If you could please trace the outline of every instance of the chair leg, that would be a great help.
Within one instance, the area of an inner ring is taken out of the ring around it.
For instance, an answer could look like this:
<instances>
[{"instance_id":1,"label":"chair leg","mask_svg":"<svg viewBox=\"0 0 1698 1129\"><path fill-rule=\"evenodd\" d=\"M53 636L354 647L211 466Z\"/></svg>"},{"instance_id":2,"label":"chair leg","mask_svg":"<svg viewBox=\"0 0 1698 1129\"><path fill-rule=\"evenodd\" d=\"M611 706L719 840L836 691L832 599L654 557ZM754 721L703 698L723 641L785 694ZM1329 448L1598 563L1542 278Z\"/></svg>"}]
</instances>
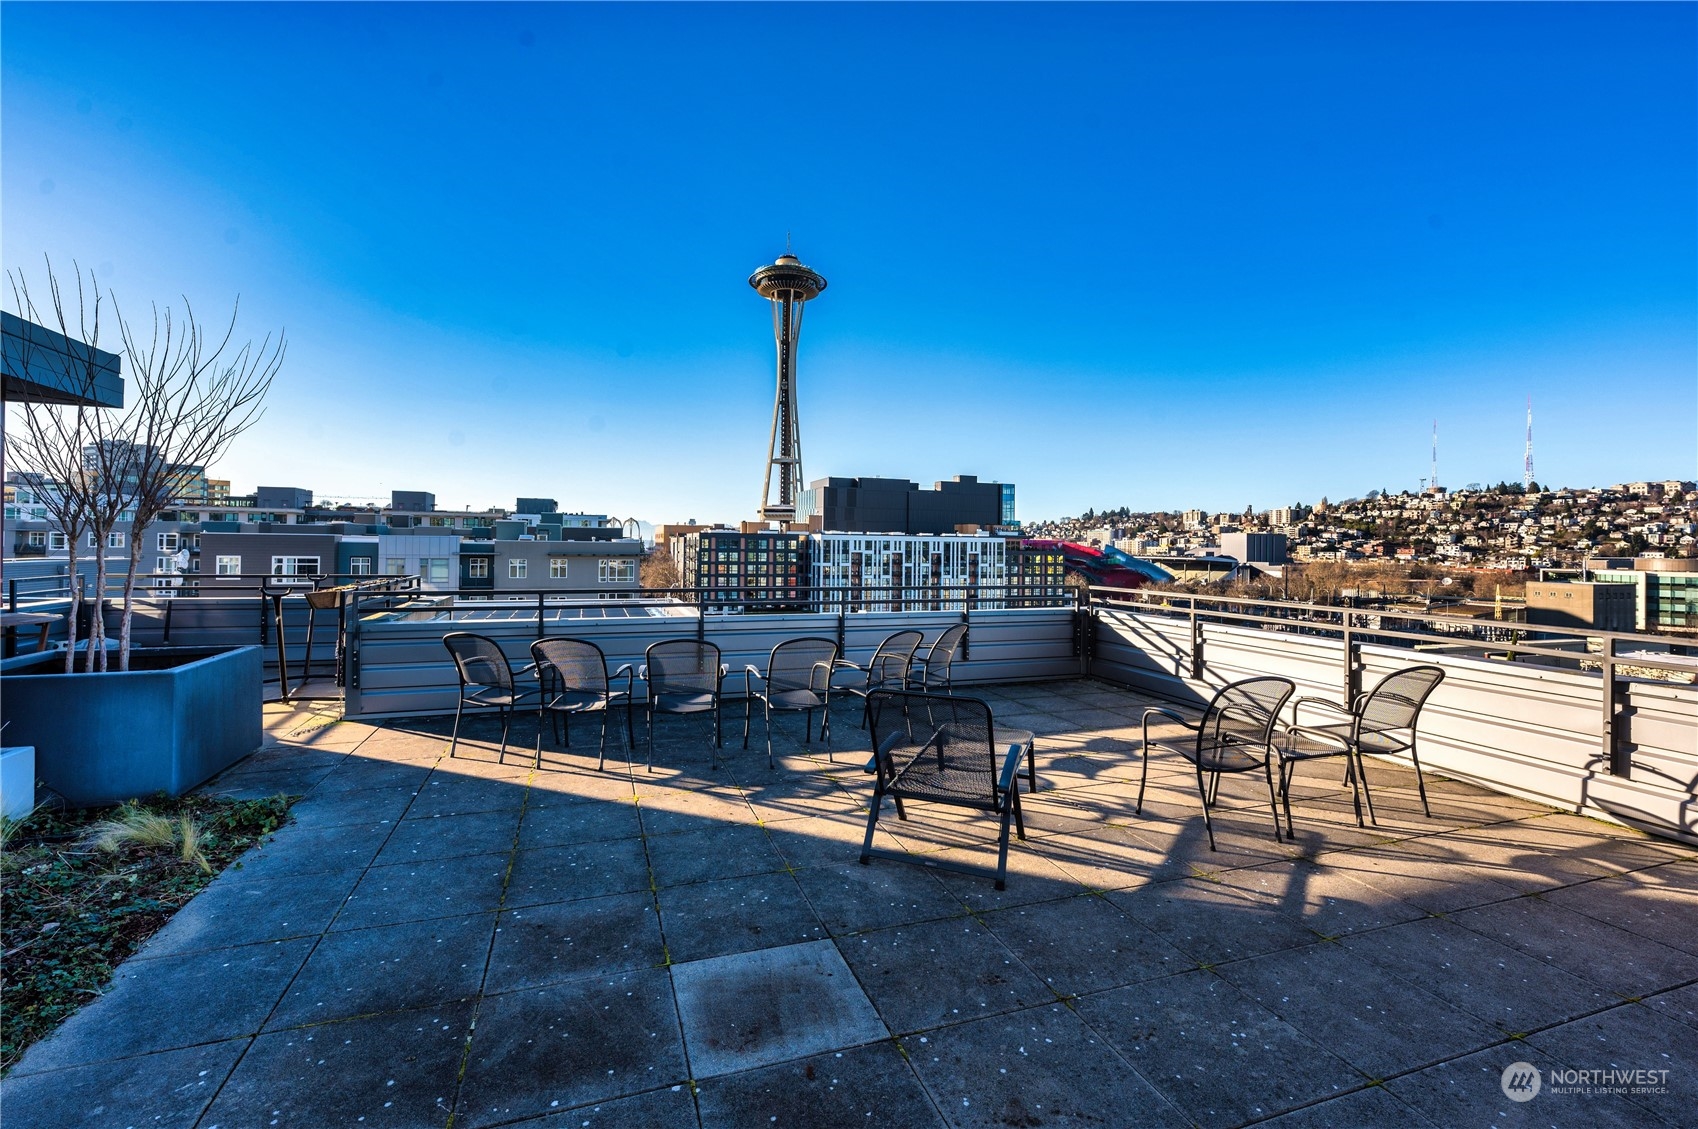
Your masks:
<instances>
[{"instance_id":1,"label":"chair leg","mask_svg":"<svg viewBox=\"0 0 1698 1129\"><path fill-rule=\"evenodd\" d=\"M534 767L540 770L542 746L542 738L544 723L544 707L539 703L537 719L536 750L535 750Z\"/></svg>"},{"instance_id":2,"label":"chair leg","mask_svg":"<svg viewBox=\"0 0 1698 1129\"><path fill-rule=\"evenodd\" d=\"M812 722L813 710L810 709L805 711L805 729L804 744L811 744L812 740Z\"/></svg>"},{"instance_id":3,"label":"chair leg","mask_svg":"<svg viewBox=\"0 0 1698 1129\"><path fill-rule=\"evenodd\" d=\"M743 748L747 751L750 731L752 710L752 697L746 695L744 699L745 703L745 714L743 734Z\"/></svg>"},{"instance_id":4,"label":"chair leg","mask_svg":"<svg viewBox=\"0 0 1698 1129\"><path fill-rule=\"evenodd\" d=\"M1208 789L1200 763L1196 767L1197 783L1202 803L1203 813L1211 851L1217 850L1212 830L1212 823L1209 813L1209 806Z\"/></svg>"},{"instance_id":5,"label":"chair leg","mask_svg":"<svg viewBox=\"0 0 1698 1129\"><path fill-rule=\"evenodd\" d=\"M1014 804L1011 800L1003 805L998 847L998 859L995 880L995 889L1001 891L1006 889L1006 868L1011 814Z\"/></svg>"},{"instance_id":6,"label":"chair leg","mask_svg":"<svg viewBox=\"0 0 1698 1129\"><path fill-rule=\"evenodd\" d=\"M1294 761L1281 760L1279 769L1280 779L1280 791L1283 801L1288 837L1294 838L1294 830L1290 802L1290 786L1296 765Z\"/></svg>"},{"instance_id":7,"label":"chair leg","mask_svg":"<svg viewBox=\"0 0 1698 1129\"><path fill-rule=\"evenodd\" d=\"M879 817L882 801L884 795L882 787L877 787L871 802L867 827L863 843L863 849L858 861L863 865L870 865L872 843L877 821ZM897 800L898 809L900 812L900 800Z\"/></svg>"},{"instance_id":8,"label":"chair leg","mask_svg":"<svg viewBox=\"0 0 1698 1129\"><path fill-rule=\"evenodd\" d=\"M1142 762L1138 795L1135 807L1135 814L1141 814L1141 810L1145 792L1149 754L1149 749L1147 743L1141 748Z\"/></svg>"},{"instance_id":9,"label":"chair leg","mask_svg":"<svg viewBox=\"0 0 1698 1129\"><path fill-rule=\"evenodd\" d=\"M821 736L826 748L829 763L835 763L834 753L829 725L830 717L830 705L828 700L823 707Z\"/></svg>"},{"instance_id":10,"label":"chair leg","mask_svg":"<svg viewBox=\"0 0 1698 1129\"><path fill-rule=\"evenodd\" d=\"M1417 774L1417 783L1424 813L1428 819L1432 818L1418 757L1416 746L1416 739L1412 732L1411 738L1410 753L1412 764ZM1364 776L1364 786L1366 781Z\"/></svg>"},{"instance_id":11,"label":"chair leg","mask_svg":"<svg viewBox=\"0 0 1698 1129\"><path fill-rule=\"evenodd\" d=\"M498 761L504 761L512 711L508 706L501 709L502 733Z\"/></svg>"},{"instance_id":12,"label":"chair leg","mask_svg":"<svg viewBox=\"0 0 1698 1129\"><path fill-rule=\"evenodd\" d=\"M652 772L653 735L654 731L654 713L652 698L646 711L647 724L646 757L646 771Z\"/></svg>"},{"instance_id":13,"label":"chair leg","mask_svg":"<svg viewBox=\"0 0 1698 1129\"><path fill-rule=\"evenodd\" d=\"M562 722L564 729L564 736L563 743L565 748L570 749L570 714L568 713L562 715Z\"/></svg>"},{"instance_id":14,"label":"chair leg","mask_svg":"<svg viewBox=\"0 0 1698 1129\"><path fill-rule=\"evenodd\" d=\"M602 710L602 720L598 758L598 772L604 770L605 762L605 748L610 707Z\"/></svg>"},{"instance_id":15,"label":"chair leg","mask_svg":"<svg viewBox=\"0 0 1698 1129\"><path fill-rule=\"evenodd\" d=\"M1035 739L1027 744L1026 755L1028 770L1027 774L1029 791L1035 793L1037 789L1035 773Z\"/></svg>"},{"instance_id":16,"label":"chair leg","mask_svg":"<svg viewBox=\"0 0 1698 1129\"><path fill-rule=\"evenodd\" d=\"M1264 761L1264 773L1269 791L1270 803L1270 808L1273 818L1276 842L1281 842L1279 806L1274 787L1271 767L1272 757L1266 757Z\"/></svg>"},{"instance_id":17,"label":"chair leg","mask_svg":"<svg viewBox=\"0 0 1698 1129\"><path fill-rule=\"evenodd\" d=\"M767 750L770 769L775 767L772 740L771 710L770 703L763 699Z\"/></svg>"},{"instance_id":18,"label":"chair leg","mask_svg":"<svg viewBox=\"0 0 1698 1129\"><path fill-rule=\"evenodd\" d=\"M464 705L463 695L457 706L455 720L451 738L449 753L450 758L454 757L457 744L457 737Z\"/></svg>"},{"instance_id":19,"label":"chair leg","mask_svg":"<svg viewBox=\"0 0 1698 1129\"><path fill-rule=\"evenodd\" d=\"M1377 818L1372 805L1371 792L1365 770L1365 763L1361 751L1357 748L1356 755L1357 763L1356 770L1361 782L1362 794L1366 805L1369 822L1377 827ZM1425 798L1423 794L1423 802Z\"/></svg>"},{"instance_id":20,"label":"chair leg","mask_svg":"<svg viewBox=\"0 0 1698 1129\"><path fill-rule=\"evenodd\" d=\"M626 704L625 711L627 724L628 750L634 751L634 735L632 721L632 715L634 704L628 697Z\"/></svg>"},{"instance_id":21,"label":"chair leg","mask_svg":"<svg viewBox=\"0 0 1698 1129\"><path fill-rule=\"evenodd\" d=\"M1013 812L1018 838L1022 840L1026 838L1023 823L1023 811L1020 803L1018 786L1016 780L1015 785L1011 790Z\"/></svg>"},{"instance_id":22,"label":"chair leg","mask_svg":"<svg viewBox=\"0 0 1698 1129\"><path fill-rule=\"evenodd\" d=\"M1353 807L1359 827L1365 826L1363 813L1361 784L1365 783L1365 776L1352 764L1347 776L1352 788ZM1347 749L1345 755L1347 763L1352 762L1353 758L1358 755Z\"/></svg>"}]
</instances>

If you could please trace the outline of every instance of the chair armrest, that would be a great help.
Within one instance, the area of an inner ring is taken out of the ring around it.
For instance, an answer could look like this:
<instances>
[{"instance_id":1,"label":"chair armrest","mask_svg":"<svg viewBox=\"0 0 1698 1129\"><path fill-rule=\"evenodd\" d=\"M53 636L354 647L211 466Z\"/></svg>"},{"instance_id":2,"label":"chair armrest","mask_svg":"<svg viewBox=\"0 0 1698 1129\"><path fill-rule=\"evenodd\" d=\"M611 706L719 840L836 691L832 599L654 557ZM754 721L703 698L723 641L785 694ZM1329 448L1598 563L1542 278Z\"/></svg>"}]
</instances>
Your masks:
<instances>
[{"instance_id":1,"label":"chair armrest","mask_svg":"<svg viewBox=\"0 0 1698 1129\"><path fill-rule=\"evenodd\" d=\"M836 663L816 662L810 670L810 679L809 690L815 690L815 679L823 672L823 688L820 692L829 695L832 674Z\"/></svg>"},{"instance_id":2,"label":"chair armrest","mask_svg":"<svg viewBox=\"0 0 1698 1129\"><path fill-rule=\"evenodd\" d=\"M627 663L622 665L614 671L612 678L626 677L627 685L626 696L634 699L634 679L632 665Z\"/></svg>"},{"instance_id":3,"label":"chair armrest","mask_svg":"<svg viewBox=\"0 0 1698 1129\"><path fill-rule=\"evenodd\" d=\"M850 660L841 658L833 660L832 669L845 669L862 670L867 669Z\"/></svg>"},{"instance_id":4,"label":"chair armrest","mask_svg":"<svg viewBox=\"0 0 1698 1129\"><path fill-rule=\"evenodd\" d=\"M1022 756L1025 748L1024 744L1010 744L1004 755L1004 760L998 786L998 791L1006 793L1014 786L1014 781L1021 766Z\"/></svg>"},{"instance_id":5,"label":"chair armrest","mask_svg":"<svg viewBox=\"0 0 1698 1129\"><path fill-rule=\"evenodd\" d=\"M642 664L638 670L637 677L646 682L648 681L648 668L646 664Z\"/></svg>"},{"instance_id":6,"label":"chair armrest","mask_svg":"<svg viewBox=\"0 0 1698 1129\"><path fill-rule=\"evenodd\" d=\"M1294 725L1283 732L1288 750L1291 740L1300 738L1331 746L1337 746L1340 752L1348 751L1351 747L1350 741L1333 730Z\"/></svg>"},{"instance_id":7,"label":"chair armrest","mask_svg":"<svg viewBox=\"0 0 1698 1129\"><path fill-rule=\"evenodd\" d=\"M1199 723L1191 721L1174 711L1163 707L1150 707L1145 709L1142 716L1143 722L1146 726L1151 715L1158 715L1180 724L1188 729L1195 730Z\"/></svg>"}]
</instances>

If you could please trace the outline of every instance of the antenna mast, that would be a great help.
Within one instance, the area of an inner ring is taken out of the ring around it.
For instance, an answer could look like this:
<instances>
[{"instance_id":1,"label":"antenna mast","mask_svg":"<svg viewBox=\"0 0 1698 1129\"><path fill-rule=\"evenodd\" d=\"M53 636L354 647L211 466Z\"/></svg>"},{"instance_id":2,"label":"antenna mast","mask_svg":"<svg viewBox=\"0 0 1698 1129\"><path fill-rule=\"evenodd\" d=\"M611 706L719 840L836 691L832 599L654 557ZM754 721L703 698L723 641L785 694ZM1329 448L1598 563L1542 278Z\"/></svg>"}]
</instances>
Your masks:
<instances>
[{"instance_id":1,"label":"antenna mast","mask_svg":"<svg viewBox=\"0 0 1698 1129\"><path fill-rule=\"evenodd\" d=\"M1533 414L1530 394L1527 401L1526 434L1524 465L1524 490L1530 489L1534 481L1533 434Z\"/></svg>"},{"instance_id":2,"label":"antenna mast","mask_svg":"<svg viewBox=\"0 0 1698 1129\"><path fill-rule=\"evenodd\" d=\"M1437 473L1437 462L1438 440L1437 421L1433 420L1431 476L1429 482L1430 487L1437 489L1439 485Z\"/></svg>"}]
</instances>

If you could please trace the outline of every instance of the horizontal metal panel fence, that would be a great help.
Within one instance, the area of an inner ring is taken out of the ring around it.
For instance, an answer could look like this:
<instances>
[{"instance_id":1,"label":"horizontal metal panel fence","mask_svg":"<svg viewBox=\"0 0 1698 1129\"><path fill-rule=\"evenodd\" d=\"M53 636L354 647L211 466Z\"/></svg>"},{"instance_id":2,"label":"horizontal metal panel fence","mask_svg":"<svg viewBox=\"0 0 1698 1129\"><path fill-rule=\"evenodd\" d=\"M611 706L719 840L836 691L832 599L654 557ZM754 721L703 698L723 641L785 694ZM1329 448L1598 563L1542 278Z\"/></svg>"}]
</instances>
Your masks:
<instances>
[{"instance_id":1,"label":"horizontal metal panel fence","mask_svg":"<svg viewBox=\"0 0 1698 1129\"><path fill-rule=\"evenodd\" d=\"M1386 616L1328 607L1308 607L1313 619L1292 618L1303 606L1170 595L1139 598L1093 593L1091 671L1096 677L1198 705L1222 685L1247 677L1273 675L1293 679L1299 696L1321 697L1342 704L1394 671L1420 662L1438 665L1447 675L1420 717L1422 765L1504 791L1698 841L1698 687L1654 678L1668 672L1680 677L1695 668L1667 639L1538 629L1507 632L1503 623L1485 625L1484 638L1458 638L1451 624L1399 612L1394 623Z\"/></svg>"},{"instance_id":2,"label":"horizontal metal panel fence","mask_svg":"<svg viewBox=\"0 0 1698 1129\"><path fill-rule=\"evenodd\" d=\"M414 599L360 598L350 621L344 716L370 718L454 711L458 681L442 639L450 631L471 631L496 639L516 670L529 663L529 645L541 636L584 638L600 646L612 669L626 663L640 669L646 647L661 640L702 638L717 644L731 673L726 686L728 697L742 695L741 673L748 664L763 670L773 647L786 639L815 636L838 640L845 658L864 663L886 636L898 630L921 629L929 643L951 625L967 622L969 629L964 651L954 665L954 681L963 684L1077 677L1082 673L1077 614L1073 606L951 611L718 614L675 602L632 602L620 616L601 604L627 604L624 600L581 603L546 599L507 606L497 601L430 595Z\"/></svg>"}]
</instances>

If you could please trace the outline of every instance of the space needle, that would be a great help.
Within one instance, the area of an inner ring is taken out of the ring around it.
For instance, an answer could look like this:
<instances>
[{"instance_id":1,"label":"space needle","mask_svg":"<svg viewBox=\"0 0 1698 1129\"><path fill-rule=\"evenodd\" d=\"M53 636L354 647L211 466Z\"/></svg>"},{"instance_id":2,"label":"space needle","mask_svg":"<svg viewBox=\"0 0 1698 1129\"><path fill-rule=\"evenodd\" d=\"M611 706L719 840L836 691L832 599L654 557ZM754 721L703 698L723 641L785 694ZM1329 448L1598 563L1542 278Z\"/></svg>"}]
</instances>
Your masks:
<instances>
[{"instance_id":1,"label":"space needle","mask_svg":"<svg viewBox=\"0 0 1698 1129\"><path fill-rule=\"evenodd\" d=\"M804 305L825 290L827 281L788 251L772 264L758 269L748 279L750 286L771 302L777 358L777 385L770 438L769 453L759 511L761 521L791 522L795 517L797 500L803 486L796 386L796 354ZM773 500L773 478L777 477L777 500Z\"/></svg>"}]
</instances>

